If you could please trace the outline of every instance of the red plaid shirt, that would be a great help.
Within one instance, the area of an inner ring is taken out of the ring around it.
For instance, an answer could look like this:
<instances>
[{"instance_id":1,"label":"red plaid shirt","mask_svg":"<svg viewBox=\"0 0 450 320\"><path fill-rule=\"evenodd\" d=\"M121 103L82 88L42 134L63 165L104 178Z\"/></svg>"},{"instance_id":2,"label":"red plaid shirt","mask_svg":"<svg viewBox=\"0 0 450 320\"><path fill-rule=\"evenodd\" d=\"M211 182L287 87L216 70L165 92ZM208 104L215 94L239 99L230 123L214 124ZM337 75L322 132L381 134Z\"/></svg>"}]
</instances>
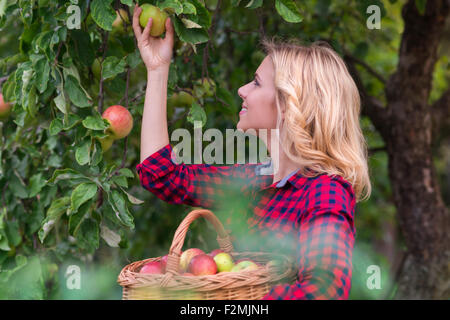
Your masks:
<instances>
[{"instance_id":1,"label":"red plaid shirt","mask_svg":"<svg viewBox=\"0 0 450 320\"><path fill-rule=\"evenodd\" d=\"M142 186L164 201L174 204L184 204L196 207L215 209L215 214L237 235L232 242L237 251L265 251L289 254L296 257L298 271L295 283L274 285L263 299L347 299L351 288L352 262L352 254L355 236L354 218L355 198L352 186L340 176L330 176L323 174L313 177L306 177L296 170L278 182L272 184L271 161L255 164L236 164L228 166L215 166L207 164L195 164L187 165L176 161L170 142L136 166ZM224 216L217 214L221 209Z\"/></svg>"}]
</instances>

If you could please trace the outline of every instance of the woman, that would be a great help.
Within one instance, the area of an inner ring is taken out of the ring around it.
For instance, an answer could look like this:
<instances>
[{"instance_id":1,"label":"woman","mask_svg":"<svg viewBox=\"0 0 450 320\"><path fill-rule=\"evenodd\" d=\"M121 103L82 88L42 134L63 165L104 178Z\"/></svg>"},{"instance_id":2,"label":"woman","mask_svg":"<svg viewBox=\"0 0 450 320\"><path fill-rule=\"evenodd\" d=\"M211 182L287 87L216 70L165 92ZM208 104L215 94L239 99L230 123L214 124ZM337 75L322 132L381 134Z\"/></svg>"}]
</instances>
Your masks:
<instances>
[{"instance_id":1,"label":"woman","mask_svg":"<svg viewBox=\"0 0 450 320\"><path fill-rule=\"evenodd\" d=\"M237 91L243 102L237 129L244 131L254 129L259 137L264 140L271 155L270 163L221 166L202 164L188 165L174 162L168 136L166 108L168 71L172 56L174 30L169 18L166 22L166 35L164 39L150 37L151 19L142 32L137 20L142 9L135 7L133 26L142 58L148 70L148 79L141 134L141 162L137 167L142 186L167 202L216 209L231 199L226 187L237 184L240 195L244 195L251 213L247 218L235 213L225 223L236 226L245 218L247 234L251 235L250 240L239 242L253 247L258 243L260 249L285 251L296 255L298 273L295 283L280 284L273 287L263 299L347 299L351 288L352 254L355 237L354 217L355 203L370 196L371 189L367 163L367 149L359 123L360 100L358 91L341 58L329 47L320 43L304 46L291 42L262 41L263 46L267 55L257 70L255 79ZM278 169L272 174L262 173L267 167ZM267 136L259 134L268 128ZM277 133L276 139L272 139L271 132ZM272 155L273 150L279 150L276 155Z\"/></svg>"}]
</instances>

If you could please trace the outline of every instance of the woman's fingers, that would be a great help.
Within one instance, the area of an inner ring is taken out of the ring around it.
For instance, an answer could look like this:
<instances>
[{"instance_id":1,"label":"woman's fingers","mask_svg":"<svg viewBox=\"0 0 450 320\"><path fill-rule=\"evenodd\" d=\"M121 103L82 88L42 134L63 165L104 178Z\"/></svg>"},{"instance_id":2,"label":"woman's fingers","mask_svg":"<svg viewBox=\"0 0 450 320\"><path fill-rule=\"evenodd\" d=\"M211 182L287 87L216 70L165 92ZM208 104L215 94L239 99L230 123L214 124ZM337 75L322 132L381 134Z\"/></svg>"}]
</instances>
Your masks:
<instances>
[{"instance_id":1,"label":"woman's fingers","mask_svg":"<svg viewBox=\"0 0 450 320\"><path fill-rule=\"evenodd\" d=\"M135 35L137 39L141 39L140 38L142 34L141 28L139 24L139 17L142 10L136 3L133 14L133 28Z\"/></svg>"},{"instance_id":2,"label":"woman's fingers","mask_svg":"<svg viewBox=\"0 0 450 320\"><path fill-rule=\"evenodd\" d=\"M150 35L150 32L153 20L154 19L150 18L149 19L144 30L142 34L142 39L148 39Z\"/></svg>"},{"instance_id":3,"label":"woman's fingers","mask_svg":"<svg viewBox=\"0 0 450 320\"><path fill-rule=\"evenodd\" d=\"M173 44L174 38L174 30L172 22L170 17L166 19L165 28L166 26L166 33L165 38L169 38L168 39L171 44Z\"/></svg>"}]
</instances>

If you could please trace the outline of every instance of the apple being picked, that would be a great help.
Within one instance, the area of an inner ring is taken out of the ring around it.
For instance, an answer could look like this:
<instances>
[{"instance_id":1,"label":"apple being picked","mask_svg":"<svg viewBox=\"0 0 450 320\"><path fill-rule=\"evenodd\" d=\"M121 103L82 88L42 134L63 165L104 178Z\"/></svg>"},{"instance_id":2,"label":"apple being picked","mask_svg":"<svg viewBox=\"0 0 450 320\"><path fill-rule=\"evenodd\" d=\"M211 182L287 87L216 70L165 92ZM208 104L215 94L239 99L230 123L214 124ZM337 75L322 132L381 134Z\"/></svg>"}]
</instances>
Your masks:
<instances>
[{"instance_id":1,"label":"apple being picked","mask_svg":"<svg viewBox=\"0 0 450 320\"><path fill-rule=\"evenodd\" d=\"M218 272L229 272L234 266L233 260L230 254L223 252L215 255L213 259L216 263Z\"/></svg>"},{"instance_id":2,"label":"apple being picked","mask_svg":"<svg viewBox=\"0 0 450 320\"><path fill-rule=\"evenodd\" d=\"M192 258L196 256L197 255L204 254L206 253L202 250L197 248L191 248L186 250L181 254L180 258L179 267L182 272L187 270L189 264Z\"/></svg>"},{"instance_id":3,"label":"apple being picked","mask_svg":"<svg viewBox=\"0 0 450 320\"><path fill-rule=\"evenodd\" d=\"M131 113L127 109L122 106L118 105L113 105L108 108L103 112L102 117L107 120L110 124L110 128L108 129L111 133L114 140L121 139L127 136L131 131L133 127L133 119Z\"/></svg>"},{"instance_id":4,"label":"apple being picked","mask_svg":"<svg viewBox=\"0 0 450 320\"><path fill-rule=\"evenodd\" d=\"M213 258L206 254L202 254L194 256L188 266L188 272L189 272L196 276L203 275L212 275L217 273L217 267L216 263Z\"/></svg>"},{"instance_id":5,"label":"apple being picked","mask_svg":"<svg viewBox=\"0 0 450 320\"><path fill-rule=\"evenodd\" d=\"M160 274L164 273L162 264L158 261L151 261L147 263L141 268L140 273L151 274Z\"/></svg>"},{"instance_id":6,"label":"apple being picked","mask_svg":"<svg viewBox=\"0 0 450 320\"><path fill-rule=\"evenodd\" d=\"M148 22L149 18L152 18L152 23L150 31L150 35L154 37L158 37L165 32L165 26L166 20L168 16L166 12L153 5L149 4L141 4L142 11L139 17L139 21L142 28L145 28Z\"/></svg>"}]
</instances>

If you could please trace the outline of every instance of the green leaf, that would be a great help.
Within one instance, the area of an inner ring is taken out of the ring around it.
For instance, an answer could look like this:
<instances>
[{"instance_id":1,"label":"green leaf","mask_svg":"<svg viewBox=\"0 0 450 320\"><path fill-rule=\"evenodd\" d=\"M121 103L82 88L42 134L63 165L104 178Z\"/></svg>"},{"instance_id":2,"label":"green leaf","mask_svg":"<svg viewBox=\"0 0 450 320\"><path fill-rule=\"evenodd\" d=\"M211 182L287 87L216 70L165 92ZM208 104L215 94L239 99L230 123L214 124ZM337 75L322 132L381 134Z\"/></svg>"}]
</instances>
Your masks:
<instances>
[{"instance_id":1,"label":"green leaf","mask_svg":"<svg viewBox=\"0 0 450 320\"><path fill-rule=\"evenodd\" d=\"M90 151L92 142L91 139L87 139L80 145L82 146L77 147L75 153L75 158L77 162L81 165L89 164L90 160Z\"/></svg>"},{"instance_id":2,"label":"green leaf","mask_svg":"<svg viewBox=\"0 0 450 320\"><path fill-rule=\"evenodd\" d=\"M208 33L204 30L206 29L190 28L186 28L180 18L173 16L172 19L174 27L175 30L180 39L180 40L193 44L197 44L201 43L206 42L209 40Z\"/></svg>"},{"instance_id":3,"label":"green leaf","mask_svg":"<svg viewBox=\"0 0 450 320\"><path fill-rule=\"evenodd\" d=\"M119 247L119 244L121 240L121 236L107 227L105 224L101 224L100 227L100 235L110 247Z\"/></svg>"},{"instance_id":4,"label":"green leaf","mask_svg":"<svg viewBox=\"0 0 450 320\"><path fill-rule=\"evenodd\" d=\"M68 180L76 182L91 182L91 181L88 177L77 171L72 169L66 168L68 169L58 169L54 171L52 178L47 181L48 186L49 185L54 185L58 183L59 181L64 180Z\"/></svg>"},{"instance_id":5,"label":"green leaf","mask_svg":"<svg viewBox=\"0 0 450 320\"><path fill-rule=\"evenodd\" d=\"M120 174L129 178L133 178L135 177L133 172L130 169L126 168L121 168L119 171Z\"/></svg>"},{"instance_id":6,"label":"green leaf","mask_svg":"<svg viewBox=\"0 0 450 320\"><path fill-rule=\"evenodd\" d=\"M128 188L128 183L126 177L122 176L113 176L111 180L118 185L125 188Z\"/></svg>"},{"instance_id":7,"label":"green leaf","mask_svg":"<svg viewBox=\"0 0 450 320\"><path fill-rule=\"evenodd\" d=\"M207 118L205 111L200 105L195 102L192 105L187 117L187 120L193 124L195 129L200 127L198 126L202 127L206 124Z\"/></svg>"},{"instance_id":8,"label":"green leaf","mask_svg":"<svg viewBox=\"0 0 450 320\"><path fill-rule=\"evenodd\" d=\"M191 14L196 15L197 13L196 7L192 4L187 1L183 1L183 14Z\"/></svg>"},{"instance_id":9,"label":"green leaf","mask_svg":"<svg viewBox=\"0 0 450 320\"><path fill-rule=\"evenodd\" d=\"M39 193L40 193L42 189L46 184L46 180L47 179L43 178L42 173L40 173L33 175L30 179L29 189L30 191L29 197L31 198L35 196Z\"/></svg>"},{"instance_id":10,"label":"green leaf","mask_svg":"<svg viewBox=\"0 0 450 320\"><path fill-rule=\"evenodd\" d=\"M87 251L92 252L99 247L99 224L94 220L90 218L86 218L88 219L84 219L81 225L76 237L78 246Z\"/></svg>"},{"instance_id":11,"label":"green leaf","mask_svg":"<svg viewBox=\"0 0 450 320\"><path fill-rule=\"evenodd\" d=\"M35 84L39 92L42 93L46 90L49 79L50 70L50 66L45 56L41 56L41 58L35 62L34 66L35 74Z\"/></svg>"},{"instance_id":12,"label":"green leaf","mask_svg":"<svg viewBox=\"0 0 450 320\"><path fill-rule=\"evenodd\" d=\"M61 92L54 100L56 106L61 112L65 114L68 112L67 110L65 96L63 92Z\"/></svg>"},{"instance_id":13,"label":"green leaf","mask_svg":"<svg viewBox=\"0 0 450 320\"><path fill-rule=\"evenodd\" d=\"M95 115L97 116L89 116L85 118L82 122L83 126L88 129L95 130L105 130L109 125L107 121L108 120L103 119L100 115Z\"/></svg>"},{"instance_id":14,"label":"green leaf","mask_svg":"<svg viewBox=\"0 0 450 320\"><path fill-rule=\"evenodd\" d=\"M105 79L111 78L125 71L126 63L126 58L120 59L114 56L109 56L103 61L102 68L102 78Z\"/></svg>"},{"instance_id":15,"label":"green leaf","mask_svg":"<svg viewBox=\"0 0 450 320\"><path fill-rule=\"evenodd\" d=\"M120 0L122 4L129 5L127 6L132 6L133 2L133 0Z\"/></svg>"},{"instance_id":16,"label":"green leaf","mask_svg":"<svg viewBox=\"0 0 450 320\"><path fill-rule=\"evenodd\" d=\"M121 189L127 196L128 199L130 203L134 204L139 205L145 202L137 198L125 191L126 190Z\"/></svg>"},{"instance_id":17,"label":"green leaf","mask_svg":"<svg viewBox=\"0 0 450 320\"><path fill-rule=\"evenodd\" d=\"M65 77L64 89L68 94L70 100L77 106L82 108L85 107L92 105L92 102L88 100L84 90L81 86L76 78L72 75L67 75L66 79Z\"/></svg>"},{"instance_id":18,"label":"green leaf","mask_svg":"<svg viewBox=\"0 0 450 320\"><path fill-rule=\"evenodd\" d=\"M426 4L427 0L415 0L415 4L417 8L418 12L419 10L420 15L424 15L426 8Z\"/></svg>"},{"instance_id":19,"label":"green leaf","mask_svg":"<svg viewBox=\"0 0 450 320\"><path fill-rule=\"evenodd\" d=\"M251 0L246 6L246 8L253 9L255 9L262 6L263 4L263 0Z\"/></svg>"},{"instance_id":20,"label":"green leaf","mask_svg":"<svg viewBox=\"0 0 450 320\"><path fill-rule=\"evenodd\" d=\"M94 199L92 199L88 201L81 205L77 212L71 212L69 219L69 234L73 236L76 236L79 229L83 221L88 215L90 209L94 201Z\"/></svg>"},{"instance_id":21,"label":"green leaf","mask_svg":"<svg viewBox=\"0 0 450 320\"><path fill-rule=\"evenodd\" d=\"M174 13L178 15L182 13L183 13L183 5L177 0L165 0L158 4L158 7L161 9L165 9L167 8L169 12L172 13Z\"/></svg>"},{"instance_id":22,"label":"green leaf","mask_svg":"<svg viewBox=\"0 0 450 320\"><path fill-rule=\"evenodd\" d=\"M52 120L52 121L49 127L49 131L50 135L57 135L63 128L63 124L61 119L55 118L57 119Z\"/></svg>"},{"instance_id":23,"label":"green leaf","mask_svg":"<svg viewBox=\"0 0 450 320\"><path fill-rule=\"evenodd\" d=\"M63 122L64 126L63 129L66 131L71 129L76 125L82 121L80 117L78 115L74 114L69 114L66 122L66 118L65 117Z\"/></svg>"},{"instance_id":24,"label":"green leaf","mask_svg":"<svg viewBox=\"0 0 450 320\"><path fill-rule=\"evenodd\" d=\"M120 192L116 190L112 190L112 192L108 192L108 201L110 205L114 212L115 216L120 223L130 228L134 228L133 217L128 210L125 199Z\"/></svg>"},{"instance_id":25,"label":"green leaf","mask_svg":"<svg viewBox=\"0 0 450 320\"><path fill-rule=\"evenodd\" d=\"M276 0L275 3L275 7L277 11L284 20L288 22L294 23L298 23L302 21L303 17L293 0Z\"/></svg>"},{"instance_id":26,"label":"green leaf","mask_svg":"<svg viewBox=\"0 0 450 320\"><path fill-rule=\"evenodd\" d=\"M42 223L41 228L38 233L39 238L42 244L48 234L52 229L57 221L61 216L65 212L66 212L69 207L70 199L69 197L63 197L53 200L53 201L49 209L47 210L46 217Z\"/></svg>"},{"instance_id":27,"label":"green leaf","mask_svg":"<svg viewBox=\"0 0 450 320\"><path fill-rule=\"evenodd\" d=\"M108 31L112 31L112 25L117 15L111 5L112 0L93 0L90 6L91 11L91 15L94 21L103 29Z\"/></svg>"},{"instance_id":28,"label":"green leaf","mask_svg":"<svg viewBox=\"0 0 450 320\"><path fill-rule=\"evenodd\" d=\"M6 225L5 232L8 239L9 244L10 244L15 247L17 247L22 241L22 237L20 231L19 221L17 220L13 220L15 221L10 221L6 222Z\"/></svg>"},{"instance_id":29,"label":"green leaf","mask_svg":"<svg viewBox=\"0 0 450 320\"><path fill-rule=\"evenodd\" d=\"M101 147L101 143L96 139L94 141L94 148L92 157L92 161L91 165L93 166L97 166L101 161L103 158L103 151Z\"/></svg>"},{"instance_id":30,"label":"green leaf","mask_svg":"<svg viewBox=\"0 0 450 320\"><path fill-rule=\"evenodd\" d=\"M207 30L210 28L211 24L211 16L210 12L206 8L203 3L197 0L189 0L189 2L193 4L195 6L197 14L195 15L189 15L188 18L193 21L199 24Z\"/></svg>"},{"instance_id":31,"label":"green leaf","mask_svg":"<svg viewBox=\"0 0 450 320\"><path fill-rule=\"evenodd\" d=\"M79 185L73 190L73 191L71 195L71 207L70 207L72 212L77 212L78 208L84 203L94 197L97 193L97 185L94 183L83 183Z\"/></svg>"},{"instance_id":32,"label":"green leaf","mask_svg":"<svg viewBox=\"0 0 450 320\"><path fill-rule=\"evenodd\" d=\"M24 199L28 198L28 190L25 185L22 181L17 175L15 171L14 174L12 174L8 185L9 189L15 196L19 198Z\"/></svg>"},{"instance_id":33,"label":"green leaf","mask_svg":"<svg viewBox=\"0 0 450 320\"><path fill-rule=\"evenodd\" d=\"M129 68L134 69L142 61L139 50L137 49L132 53L128 54L126 58L126 63L131 67Z\"/></svg>"}]
</instances>

